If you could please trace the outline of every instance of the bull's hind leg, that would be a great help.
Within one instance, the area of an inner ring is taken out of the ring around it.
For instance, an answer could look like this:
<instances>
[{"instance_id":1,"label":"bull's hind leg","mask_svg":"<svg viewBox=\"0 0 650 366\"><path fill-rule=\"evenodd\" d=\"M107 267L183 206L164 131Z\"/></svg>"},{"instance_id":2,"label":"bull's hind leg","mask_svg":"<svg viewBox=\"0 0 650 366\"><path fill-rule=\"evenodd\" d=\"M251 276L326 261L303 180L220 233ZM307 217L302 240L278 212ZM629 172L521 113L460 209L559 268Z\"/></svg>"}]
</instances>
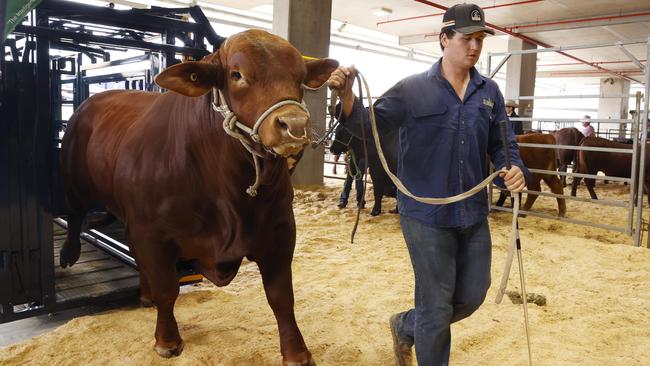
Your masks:
<instances>
[{"instance_id":1,"label":"bull's hind leg","mask_svg":"<svg viewBox=\"0 0 650 366\"><path fill-rule=\"evenodd\" d=\"M86 215L87 210L86 206L82 202L74 193L69 190L66 190L65 194L68 209L67 226L67 236L63 246L60 251L59 263L62 268L66 268L67 266L71 266L76 263L80 256L80 249L81 245L80 241L80 237L83 221Z\"/></svg>"},{"instance_id":2,"label":"bull's hind leg","mask_svg":"<svg viewBox=\"0 0 650 366\"><path fill-rule=\"evenodd\" d=\"M597 200L598 199L596 193L594 189L595 183L595 179L591 178L585 178L585 185L586 185L589 192L591 198L595 200Z\"/></svg>"},{"instance_id":3,"label":"bull's hind leg","mask_svg":"<svg viewBox=\"0 0 650 366\"><path fill-rule=\"evenodd\" d=\"M259 258L257 262L263 281L268 303L272 309L277 320L280 338L281 352L283 359L283 366L314 366L315 364L307 347L295 320L292 281L291 264L292 252L286 253L276 253L270 258Z\"/></svg>"},{"instance_id":4,"label":"bull's hind leg","mask_svg":"<svg viewBox=\"0 0 650 366\"><path fill-rule=\"evenodd\" d=\"M59 257L60 267L65 268L76 263L80 256L80 236L82 224L85 214L77 211L76 211L69 214L67 220L67 236L63 246L60 250Z\"/></svg>"},{"instance_id":5,"label":"bull's hind leg","mask_svg":"<svg viewBox=\"0 0 650 366\"><path fill-rule=\"evenodd\" d=\"M383 193L384 187L380 184L375 184L373 188L374 188L374 202L373 207L371 211L371 216L378 216L381 212Z\"/></svg>"},{"instance_id":6,"label":"bull's hind leg","mask_svg":"<svg viewBox=\"0 0 650 366\"><path fill-rule=\"evenodd\" d=\"M546 174L543 179L548 186L554 194L563 195L563 189L561 181L558 177L554 175L550 176ZM566 202L564 198L559 198L558 196L557 200L558 204L558 216L563 217L566 215Z\"/></svg>"}]
</instances>

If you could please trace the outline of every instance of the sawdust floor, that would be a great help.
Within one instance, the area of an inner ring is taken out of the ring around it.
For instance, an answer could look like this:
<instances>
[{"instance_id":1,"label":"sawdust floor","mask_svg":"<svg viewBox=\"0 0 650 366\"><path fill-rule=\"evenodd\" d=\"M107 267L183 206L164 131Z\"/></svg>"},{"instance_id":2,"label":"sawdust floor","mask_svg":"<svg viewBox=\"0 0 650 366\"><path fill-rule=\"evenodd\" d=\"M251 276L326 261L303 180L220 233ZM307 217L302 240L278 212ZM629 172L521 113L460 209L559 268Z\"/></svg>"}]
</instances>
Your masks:
<instances>
[{"instance_id":1,"label":"sawdust floor","mask_svg":"<svg viewBox=\"0 0 650 366\"><path fill-rule=\"evenodd\" d=\"M304 187L296 190L295 209L298 228L298 239L293 265L297 320L318 365L389 365L393 363L387 319L393 313L412 306L413 278L407 251L399 227L398 216L385 213L377 217L369 216L371 201L363 212L355 244L348 242L356 210L335 208L341 181L328 181L325 187ZM536 365L650 365L650 249L633 247L631 237L604 230L531 217L520 219L523 250L528 292L545 295L547 306L529 305L533 359ZM152 349L155 318L155 309L129 308L76 318L55 330L27 341L0 349L0 365L279 365L280 358L276 323L265 298L256 264L246 262L231 285L222 289L203 282L179 296L175 311L186 346L182 356L169 360L159 358ZM493 243L492 287L483 306L471 317L452 326L452 365L526 365L527 356L522 307L506 298L500 306L493 303L506 256L511 216L505 212L490 215ZM568 216L623 226L625 209L568 201ZM611 184L596 187L601 198L627 198L625 185ZM553 214L557 208L553 199L541 197L535 205L536 210ZM508 290L519 290L519 274L514 263ZM396 205L394 200L384 199L384 212ZM583 186L579 195L588 196Z\"/></svg>"}]
</instances>

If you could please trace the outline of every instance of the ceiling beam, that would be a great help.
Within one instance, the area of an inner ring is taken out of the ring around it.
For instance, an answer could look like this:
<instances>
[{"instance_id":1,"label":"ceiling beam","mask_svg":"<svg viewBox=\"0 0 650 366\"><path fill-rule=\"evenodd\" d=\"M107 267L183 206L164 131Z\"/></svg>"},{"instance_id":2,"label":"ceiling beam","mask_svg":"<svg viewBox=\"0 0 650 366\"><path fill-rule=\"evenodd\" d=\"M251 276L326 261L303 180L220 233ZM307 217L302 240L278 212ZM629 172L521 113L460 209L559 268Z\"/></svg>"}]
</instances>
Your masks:
<instances>
[{"instance_id":1,"label":"ceiling beam","mask_svg":"<svg viewBox=\"0 0 650 366\"><path fill-rule=\"evenodd\" d=\"M551 45L546 43L519 33L517 33L499 26L486 22L485 25L493 29L520 39L535 45L546 48L555 48ZM590 66L596 69L627 80L641 84L643 84L643 82L616 71L608 70L593 63L574 56L562 51L555 51L557 53ZM446 10L446 6L427 0L413 0L439 9Z\"/></svg>"},{"instance_id":2,"label":"ceiling beam","mask_svg":"<svg viewBox=\"0 0 650 366\"><path fill-rule=\"evenodd\" d=\"M414 44L427 43L434 42L438 42L438 33L424 33L420 34L416 34L403 36L398 37L399 41L399 45L406 46Z\"/></svg>"}]
</instances>

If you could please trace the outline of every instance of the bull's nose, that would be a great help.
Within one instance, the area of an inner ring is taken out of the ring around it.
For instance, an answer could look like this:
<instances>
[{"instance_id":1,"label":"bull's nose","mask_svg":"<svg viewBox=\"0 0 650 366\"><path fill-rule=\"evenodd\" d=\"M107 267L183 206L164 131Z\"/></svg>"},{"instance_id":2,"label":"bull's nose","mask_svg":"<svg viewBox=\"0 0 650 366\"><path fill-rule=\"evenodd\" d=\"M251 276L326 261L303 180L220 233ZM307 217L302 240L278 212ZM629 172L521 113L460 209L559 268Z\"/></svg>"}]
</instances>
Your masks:
<instances>
[{"instance_id":1,"label":"bull's nose","mask_svg":"<svg viewBox=\"0 0 650 366\"><path fill-rule=\"evenodd\" d=\"M283 137L288 137L297 140L301 140L308 139L308 131L307 127L310 119L306 116L285 116L278 116L275 121L276 128L279 130Z\"/></svg>"}]
</instances>

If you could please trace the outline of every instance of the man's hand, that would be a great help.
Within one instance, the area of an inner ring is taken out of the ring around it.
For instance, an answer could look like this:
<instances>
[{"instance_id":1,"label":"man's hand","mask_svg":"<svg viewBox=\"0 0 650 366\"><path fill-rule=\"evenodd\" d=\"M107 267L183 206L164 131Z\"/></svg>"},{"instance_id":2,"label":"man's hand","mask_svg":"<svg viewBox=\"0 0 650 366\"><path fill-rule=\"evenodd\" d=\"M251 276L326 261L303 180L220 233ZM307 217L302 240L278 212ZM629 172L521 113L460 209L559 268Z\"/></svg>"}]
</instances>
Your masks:
<instances>
[{"instance_id":1,"label":"man's hand","mask_svg":"<svg viewBox=\"0 0 650 366\"><path fill-rule=\"evenodd\" d=\"M525 178L522 170L518 167L513 165L507 172L499 174L503 178L507 189L512 192L517 193L521 192L526 186Z\"/></svg>"},{"instance_id":2,"label":"man's hand","mask_svg":"<svg viewBox=\"0 0 650 366\"><path fill-rule=\"evenodd\" d=\"M330 76L327 82L330 89L337 91L342 105L344 117L348 117L351 113L354 102L354 93L351 91L354 84L354 80L356 76L356 70L353 64L348 67L344 66L339 66Z\"/></svg>"}]
</instances>

